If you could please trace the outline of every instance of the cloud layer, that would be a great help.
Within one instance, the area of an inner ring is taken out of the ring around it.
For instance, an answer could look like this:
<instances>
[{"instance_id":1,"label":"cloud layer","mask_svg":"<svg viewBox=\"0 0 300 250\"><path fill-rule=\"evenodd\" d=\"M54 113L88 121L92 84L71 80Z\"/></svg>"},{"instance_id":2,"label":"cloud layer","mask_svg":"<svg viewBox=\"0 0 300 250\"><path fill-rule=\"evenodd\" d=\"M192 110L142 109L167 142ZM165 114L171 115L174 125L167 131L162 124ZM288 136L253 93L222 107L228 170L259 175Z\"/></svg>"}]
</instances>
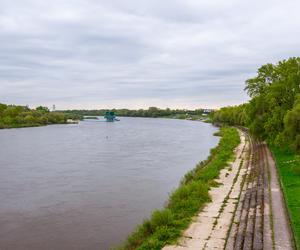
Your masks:
<instances>
[{"instance_id":1,"label":"cloud layer","mask_svg":"<svg viewBox=\"0 0 300 250\"><path fill-rule=\"evenodd\" d=\"M279 1L275 0L263 1L213 0L209 1L195 0L166 0L162 1L130 0L126 1L122 0L99 1L95 0L44 1L26 0L1 0L0 5L0 102L8 103L27 104L31 106L56 104L57 108L83 108L126 107L133 108L153 106L190 108L205 107L216 107L242 103L248 99L243 91L245 79L253 76L260 65L299 55L300 33L300 2L296 0Z\"/></svg>"}]
</instances>

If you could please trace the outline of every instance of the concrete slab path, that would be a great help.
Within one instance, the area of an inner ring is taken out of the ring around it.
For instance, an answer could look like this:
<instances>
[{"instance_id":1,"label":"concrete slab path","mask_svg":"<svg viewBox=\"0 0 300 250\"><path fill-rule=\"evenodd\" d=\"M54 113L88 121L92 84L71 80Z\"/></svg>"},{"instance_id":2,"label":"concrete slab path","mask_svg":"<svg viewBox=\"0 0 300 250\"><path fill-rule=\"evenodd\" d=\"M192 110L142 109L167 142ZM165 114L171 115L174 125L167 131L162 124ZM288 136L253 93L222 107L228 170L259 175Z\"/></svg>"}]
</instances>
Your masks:
<instances>
[{"instance_id":1,"label":"concrete slab path","mask_svg":"<svg viewBox=\"0 0 300 250\"><path fill-rule=\"evenodd\" d=\"M246 131L239 130L241 142L235 151L235 159L225 168L220 173L219 177L216 181L221 184L217 187L214 187L209 191L212 201L205 206L193 220L189 227L184 232L177 244L166 246L162 250L227 249L241 249L245 250L256 249L268 249L289 250L293 249L293 244L291 234L290 225L286 213L284 199L282 193L275 163L269 150L266 144L253 140Z\"/></svg>"}]
</instances>

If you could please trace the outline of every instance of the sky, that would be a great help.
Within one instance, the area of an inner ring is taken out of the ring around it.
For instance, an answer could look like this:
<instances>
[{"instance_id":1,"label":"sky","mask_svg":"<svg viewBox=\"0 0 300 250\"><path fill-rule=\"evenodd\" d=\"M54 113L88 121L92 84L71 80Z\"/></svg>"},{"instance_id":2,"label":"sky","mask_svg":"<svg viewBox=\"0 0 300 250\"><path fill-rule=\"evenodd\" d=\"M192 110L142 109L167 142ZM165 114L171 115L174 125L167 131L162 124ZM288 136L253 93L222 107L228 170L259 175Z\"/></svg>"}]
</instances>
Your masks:
<instances>
[{"instance_id":1,"label":"sky","mask_svg":"<svg viewBox=\"0 0 300 250\"><path fill-rule=\"evenodd\" d=\"M244 1L238 0L109 0L53 0L49 1L27 0L0 0L0 103L27 105L33 107L41 105L51 107L54 103L57 109L94 108L146 108L150 106L177 108L214 108L246 102L248 98L244 90L245 80L255 76L257 69L263 64L276 62L290 57L299 56L300 44L300 0L271 1L261 0Z\"/></svg>"}]
</instances>

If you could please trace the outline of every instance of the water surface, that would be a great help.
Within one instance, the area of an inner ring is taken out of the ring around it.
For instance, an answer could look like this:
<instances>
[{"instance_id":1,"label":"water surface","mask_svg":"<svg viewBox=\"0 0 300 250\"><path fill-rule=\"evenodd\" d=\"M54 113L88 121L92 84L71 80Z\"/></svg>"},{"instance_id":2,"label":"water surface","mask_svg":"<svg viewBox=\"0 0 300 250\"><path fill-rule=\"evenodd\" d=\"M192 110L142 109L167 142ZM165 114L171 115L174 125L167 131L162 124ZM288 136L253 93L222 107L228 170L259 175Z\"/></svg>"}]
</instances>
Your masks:
<instances>
[{"instance_id":1,"label":"water surface","mask_svg":"<svg viewBox=\"0 0 300 250\"><path fill-rule=\"evenodd\" d=\"M0 130L0 249L11 250L45 250L108 249L124 240L137 224L150 215L152 210L163 206L169 194L178 184L181 177L199 161L207 157L210 149L217 144L218 138L211 135L217 130L213 126L205 123L181 120L138 118L121 118L121 122L109 123L96 121L82 122L77 125L55 125L44 127Z\"/></svg>"}]
</instances>

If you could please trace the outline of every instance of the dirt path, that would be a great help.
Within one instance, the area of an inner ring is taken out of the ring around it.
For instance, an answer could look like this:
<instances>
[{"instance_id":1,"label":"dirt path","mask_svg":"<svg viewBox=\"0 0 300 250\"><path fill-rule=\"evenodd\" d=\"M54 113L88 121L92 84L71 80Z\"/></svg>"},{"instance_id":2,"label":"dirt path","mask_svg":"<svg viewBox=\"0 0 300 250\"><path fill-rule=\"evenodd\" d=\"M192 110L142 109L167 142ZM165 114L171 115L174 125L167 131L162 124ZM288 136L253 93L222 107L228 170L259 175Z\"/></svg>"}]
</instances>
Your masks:
<instances>
[{"instance_id":1,"label":"dirt path","mask_svg":"<svg viewBox=\"0 0 300 250\"><path fill-rule=\"evenodd\" d=\"M194 219L190 226L183 234L177 245L167 246L162 250L183 250L188 249L192 250L207 249L250 249L283 249L288 250L293 249L291 237L290 228L286 214L284 202L278 179L275 163L266 144L254 141L250 138L246 132L240 131L241 142L235 151L235 160L229 166L222 170L217 182L221 184L217 187L211 188L210 193L212 200Z\"/></svg>"}]
</instances>

